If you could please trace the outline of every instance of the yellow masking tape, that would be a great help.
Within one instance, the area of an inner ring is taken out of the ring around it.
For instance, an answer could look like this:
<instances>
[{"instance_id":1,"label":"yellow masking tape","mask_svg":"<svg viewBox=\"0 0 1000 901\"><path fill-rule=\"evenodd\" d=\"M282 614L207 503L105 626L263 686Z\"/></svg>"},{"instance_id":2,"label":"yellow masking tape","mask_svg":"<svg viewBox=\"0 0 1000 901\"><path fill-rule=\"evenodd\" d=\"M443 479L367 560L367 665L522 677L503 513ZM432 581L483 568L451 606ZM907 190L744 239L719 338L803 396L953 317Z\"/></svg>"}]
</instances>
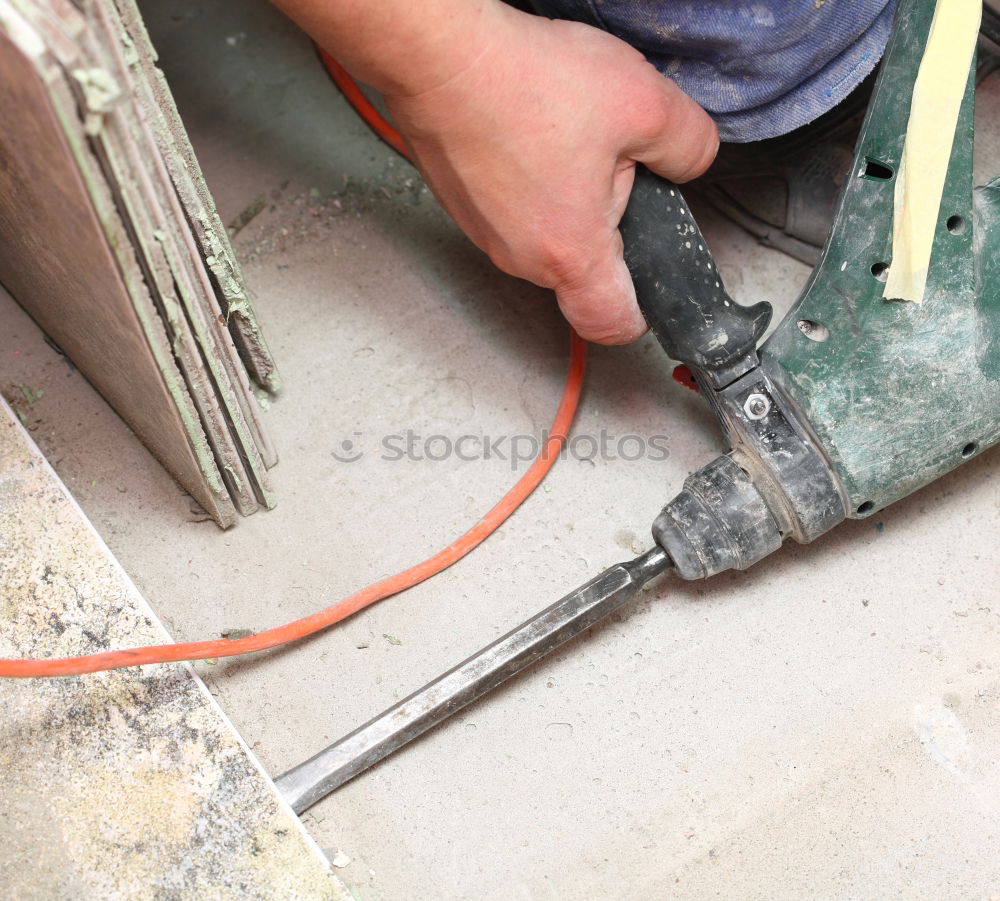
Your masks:
<instances>
[{"instance_id":1,"label":"yellow masking tape","mask_svg":"<svg viewBox=\"0 0 1000 901\"><path fill-rule=\"evenodd\" d=\"M906 136L894 190L894 216L891 266L883 293L885 299L921 302L924 297L932 247L959 113L978 36L982 7L981 0L938 0L914 87Z\"/></svg>"}]
</instances>

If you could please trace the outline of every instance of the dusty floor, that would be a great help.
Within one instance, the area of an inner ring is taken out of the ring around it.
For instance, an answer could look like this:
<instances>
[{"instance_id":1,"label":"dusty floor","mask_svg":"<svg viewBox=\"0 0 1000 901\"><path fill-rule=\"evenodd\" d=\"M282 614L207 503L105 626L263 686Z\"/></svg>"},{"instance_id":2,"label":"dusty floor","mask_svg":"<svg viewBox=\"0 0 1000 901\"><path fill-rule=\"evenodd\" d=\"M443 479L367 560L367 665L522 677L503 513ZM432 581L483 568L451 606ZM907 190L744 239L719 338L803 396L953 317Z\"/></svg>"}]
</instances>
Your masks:
<instances>
[{"instance_id":1,"label":"dusty floor","mask_svg":"<svg viewBox=\"0 0 1000 901\"><path fill-rule=\"evenodd\" d=\"M787 547L749 573L724 575L704 585L663 582L638 605L317 806L304 819L321 846L351 858L340 874L360 899L741 898L987 899L1000 893L1000 604L996 547L1000 529L1000 458L995 451L871 520L843 525L813 547ZM19 403L35 437L137 584L180 641L270 625L305 614L442 546L492 504L513 479L509 462L384 460L380 441L386 435L537 435L554 412L565 367L566 331L546 293L500 275L451 226L408 167L367 133L331 87L306 41L260 0L207 3L146 4L153 38L226 222L264 194L271 203L235 240L288 389L268 414L283 458L273 474L280 507L223 533L191 512L189 501L13 303L0 304L0 386ZM610 563L647 547L651 518L687 475L722 449L717 430L696 396L674 383L653 341L623 349L595 349L576 434L664 436L668 459L562 461L546 484L491 541L449 572L291 651L199 668L224 708L272 772L282 772ZM770 299L785 309L804 282L807 268L761 248L733 227L705 216L702 222L727 281L739 301ZM999 118L981 113L980 139L992 149Z\"/></svg>"},{"instance_id":2,"label":"dusty floor","mask_svg":"<svg viewBox=\"0 0 1000 901\"><path fill-rule=\"evenodd\" d=\"M134 667L80 679L0 680L0 770L5 788L0 795L0 881L6 901L107 901L148 897L169 898L350 901L331 866L203 686L185 663L145 669ZM25 433L15 414L0 400L0 657L56 657L86 654L100 648L163 643L169 635Z\"/></svg>"}]
</instances>

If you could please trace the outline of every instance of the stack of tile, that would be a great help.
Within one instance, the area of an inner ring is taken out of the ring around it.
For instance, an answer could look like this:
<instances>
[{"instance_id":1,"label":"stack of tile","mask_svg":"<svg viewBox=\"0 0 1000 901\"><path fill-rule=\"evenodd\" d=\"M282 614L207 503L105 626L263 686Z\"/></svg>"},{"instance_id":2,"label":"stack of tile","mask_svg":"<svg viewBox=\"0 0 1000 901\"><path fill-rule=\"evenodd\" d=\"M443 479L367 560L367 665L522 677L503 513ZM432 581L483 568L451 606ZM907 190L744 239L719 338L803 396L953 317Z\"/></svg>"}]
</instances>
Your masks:
<instances>
[{"instance_id":1,"label":"stack of tile","mask_svg":"<svg viewBox=\"0 0 1000 901\"><path fill-rule=\"evenodd\" d=\"M261 396L279 390L278 375L259 328L224 226L218 217L133 0L0 0L0 225L0 280L109 402L178 481L222 527L273 502L266 471L277 459L261 418Z\"/></svg>"}]
</instances>

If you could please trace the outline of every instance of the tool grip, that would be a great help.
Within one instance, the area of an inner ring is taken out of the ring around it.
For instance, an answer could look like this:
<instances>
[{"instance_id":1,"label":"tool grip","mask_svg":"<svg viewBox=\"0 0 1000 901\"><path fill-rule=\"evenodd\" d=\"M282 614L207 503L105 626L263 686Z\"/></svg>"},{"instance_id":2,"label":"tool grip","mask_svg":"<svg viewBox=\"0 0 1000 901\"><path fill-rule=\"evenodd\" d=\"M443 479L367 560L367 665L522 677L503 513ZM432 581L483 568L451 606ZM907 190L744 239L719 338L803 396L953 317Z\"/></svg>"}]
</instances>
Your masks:
<instances>
[{"instance_id":1,"label":"tool grip","mask_svg":"<svg viewBox=\"0 0 1000 901\"><path fill-rule=\"evenodd\" d=\"M640 309L668 356L704 373L717 388L724 386L756 364L755 346L771 321L772 305L763 301L747 308L738 304L727 294L713 257L678 186L637 164L634 186L620 228L624 242L624 257L632 276Z\"/></svg>"}]
</instances>

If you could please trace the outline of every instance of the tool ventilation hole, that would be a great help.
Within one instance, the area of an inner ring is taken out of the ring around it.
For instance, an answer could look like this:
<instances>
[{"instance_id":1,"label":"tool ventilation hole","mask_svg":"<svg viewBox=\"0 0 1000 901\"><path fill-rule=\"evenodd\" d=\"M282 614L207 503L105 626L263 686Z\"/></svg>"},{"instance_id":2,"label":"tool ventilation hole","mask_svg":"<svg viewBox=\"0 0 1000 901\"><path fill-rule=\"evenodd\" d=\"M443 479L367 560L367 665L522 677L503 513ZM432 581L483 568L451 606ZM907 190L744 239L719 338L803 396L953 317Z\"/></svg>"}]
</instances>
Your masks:
<instances>
[{"instance_id":1,"label":"tool ventilation hole","mask_svg":"<svg viewBox=\"0 0 1000 901\"><path fill-rule=\"evenodd\" d=\"M871 265L871 273L878 281L883 282L887 280L889 268L889 264L885 262L879 261Z\"/></svg>"},{"instance_id":2,"label":"tool ventilation hole","mask_svg":"<svg viewBox=\"0 0 1000 901\"><path fill-rule=\"evenodd\" d=\"M946 223L947 231L953 235L960 235L964 233L966 229L966 223L963 217L958 215L954 215L949 217Z\"/></svg>"},{"instance_id":3,"label":"tool ventilation hole","mask_svg":"<svg viewBox=\"0 0 1000 901\"><path fill-rule=\"evenodd\" d=\"M894 174L893 169L884 163L874 159L866 158L864 167L860 174L862 177L874 180L888 180L892 178Z\"/></svg>"},{"instance_id":4,"label":"tool ventilation hole","mask_svg":"<svg viewBox=\"0 0 1000 901\"><path fill-rule=\"evenodd\" d=\"M827 340L830 334L828 328L821 323L812 320L804 319L800 319L797 323L798 327L805 337L816 342L823 342Z\"/></svg>"},{"instance_id":5,"label":"tool ventilation hole","mask_svg":"<svg viewBox=\"0 0 1000 901\"><path fill-rule=\"evenodd\" d=\"M979 447L977 442L969 442L961 449L961 456L967 459L974 455L978 451Z\"/></svg>"},{"instance_id":6,"label":"tool ventilation hole","mask_svg":"<svg viewBox=\"0 0 1000 901\"><path fill-rule=\"evenodd\" d=\"M866 515L871 512L874 508L874 503L871 501L865 501L857 507L856 512L859 515Z\"/></svg>"}]
</instances>

